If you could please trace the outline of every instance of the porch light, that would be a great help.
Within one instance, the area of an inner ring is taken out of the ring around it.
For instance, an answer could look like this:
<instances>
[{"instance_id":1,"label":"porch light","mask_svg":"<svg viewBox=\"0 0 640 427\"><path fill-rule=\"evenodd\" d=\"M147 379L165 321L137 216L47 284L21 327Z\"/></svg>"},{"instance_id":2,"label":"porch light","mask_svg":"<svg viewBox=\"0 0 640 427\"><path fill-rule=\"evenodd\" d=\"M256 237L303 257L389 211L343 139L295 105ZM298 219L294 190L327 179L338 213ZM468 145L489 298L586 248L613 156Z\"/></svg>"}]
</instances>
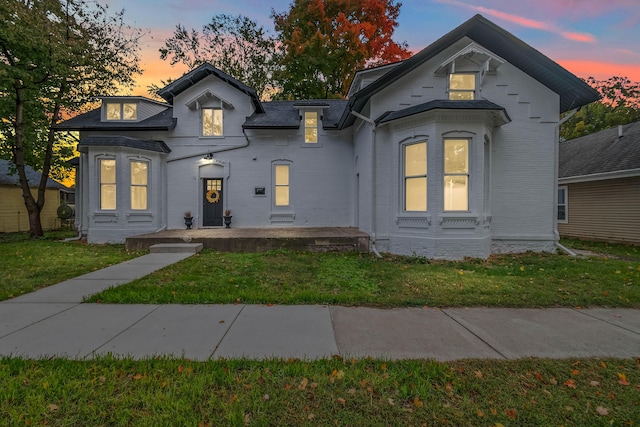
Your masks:
<instances>
[{"instance_id":1,"label":"porch light","mask_svg":"<svg viewBox=\"0 0 640 427\"><path fill-rule=\"evenodd\" d=\"M202 158L205 160L213 160L214 158L214 154L212 153L208 153Z\"/></svg>"}]
</instances>

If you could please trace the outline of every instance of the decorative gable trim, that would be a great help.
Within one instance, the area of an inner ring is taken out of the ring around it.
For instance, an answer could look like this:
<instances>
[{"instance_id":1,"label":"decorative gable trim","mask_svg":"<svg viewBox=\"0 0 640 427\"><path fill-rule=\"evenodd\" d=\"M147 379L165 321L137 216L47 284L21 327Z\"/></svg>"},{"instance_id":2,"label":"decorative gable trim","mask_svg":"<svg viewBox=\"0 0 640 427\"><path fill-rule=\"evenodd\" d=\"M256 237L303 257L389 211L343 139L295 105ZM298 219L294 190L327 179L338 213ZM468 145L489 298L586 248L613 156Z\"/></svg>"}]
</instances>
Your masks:
<instances>
[{"instance_id":1,"label":"decorative gable trim","mask_svg":"<svg viewBox=\"0 0 640 427\"><path fill-rule=\"evenodd\" d=\"M444 75L455 72L455 61L460 58L464 58L482 67L482 73L495 71L499 67L506 62L504 59L474 42L473 42L443 62L435 72L436 75Z\"/></svg>"},{"instance_id":2,"label":"decorative gable trim","mask_svg":"<svg viewBox=\"0 0 640 427\"><path fill-rule=\"evenodd\" d=\"M184 104L191 110L198 110L202 104L208 101L213 100L217 100L221 102L222 106L228 109L234 109L233 104L229 101L207 89L191 100Z\"/></svg>"}]
</instances>

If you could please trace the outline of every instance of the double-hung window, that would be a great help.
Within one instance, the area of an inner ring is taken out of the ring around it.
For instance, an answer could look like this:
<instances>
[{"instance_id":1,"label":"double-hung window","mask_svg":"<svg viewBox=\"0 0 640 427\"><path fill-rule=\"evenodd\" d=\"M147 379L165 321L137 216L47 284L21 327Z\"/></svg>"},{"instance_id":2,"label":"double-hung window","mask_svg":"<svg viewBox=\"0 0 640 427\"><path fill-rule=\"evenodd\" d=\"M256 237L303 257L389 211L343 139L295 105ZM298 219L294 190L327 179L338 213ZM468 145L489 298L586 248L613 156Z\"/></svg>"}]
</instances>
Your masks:
<instances>
[{"instance_id":1,"label":"double-hung window","mask_svg":"<svg viewBox=\"0 0 640 427\"><path fill-rule=\"evenodd\" d=\"M131 161L130 166L130 172L131 186L130 190L131 204L131 210L146 210L148 207L148 163L140 161Z\"/></svg>"},{"instance_id":2,"label":"double-hung window","mask_svg":"<svg viewBox=\"0 0 640 427\"><path fill-rule=\"evenodd\" d=\"M274 165L274 192L275 198L274 202L275 206L289 206L290 202L290 166L285 164Z\"/></svg>"},{"instance_id":3,"label":"double-hung window","mask_svg":"<svg viewBox=\"0 0 640 427\"><path fill-rule=\"evenodd\" d=\"M223 136L223 110L220 108L202 108L202 136Z\"/></svg>"},{"instance_id":4,"label":"double-hung window","mask_svg":"<svg viewBox=\"0 0 640 427\"><path fill-rule=\"evenodd\" d=\"M310 112L308 111L304 113L304 123L305 139L305 143L310 144L314 144L318 143L318 112Z\"/></svg>"},{"instance_id":5,"label":"double-hung window","mask_svg":"<svg viewBox=\"0 0 640 427\"><path fill-rule=\"evenodd\" d=\"M567 186L559 186L558 189L557 214L557 221L560 223L568 223L567 195L568 190Z\"/></svg>"},{"instance_id":6,"label":"double-hung window","mask_svg":"<svg viewBox=\"0 0 640 427\"><path fill-rule=\"evenodd\" d=\"M418 211L427 212L427 141L417 143L407 144L403 146L404 182L404 211Z\"/></svg>"},{"instance_id":7,"label":"double-hung window","mask_svg":"<svg viewBox=\"0 0 640 427\"><path fill-rule=\"evenodd\" d=\"M116 163L115 159L100 159L100 210L116 210Z\"/></svg>"},{"instance_id":8,"label":"double-hung window","mask_svg":"<svg viewBox=\"0 0 640 427\"><path fill-rule=\"evenodd\" d=\"M476 73L453 73L449 75L449 100L475 100L476 82Z\"/></svg>"},{"instance_id":9,"label":"double-hung window","mask_svg":"<svg viewBox=\"0 0 640 427\"><path fill-rule=\"evenodd\" d=\"M128 121L133 121L137 120L137 104L135 103L108 102L106 105L106 119L109 121L119 121L123 120Z\"/></svg>"},{"instance_id":10,"label":"double-hung window","mask_svg":"<svg viewBox=\"0 0 640 427\"><path fill-rule=\"evenodd\" d=\"M444 211L468 211L469 205L469 139L452 139L444 139Z\"/></svg>"}]
</instances>

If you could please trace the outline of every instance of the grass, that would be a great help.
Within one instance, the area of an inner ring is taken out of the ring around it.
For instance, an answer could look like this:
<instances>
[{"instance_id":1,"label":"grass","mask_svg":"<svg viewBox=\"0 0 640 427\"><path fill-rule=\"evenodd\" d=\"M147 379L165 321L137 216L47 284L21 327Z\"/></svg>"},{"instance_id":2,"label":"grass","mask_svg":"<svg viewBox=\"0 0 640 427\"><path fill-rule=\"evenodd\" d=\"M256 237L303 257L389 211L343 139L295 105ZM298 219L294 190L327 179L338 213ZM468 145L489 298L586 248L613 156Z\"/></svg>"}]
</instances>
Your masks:
<instances>
[{"instance_id":1,"label":"grass","mask_svg":"<svg viewBox=\"0 0 640 427\"><path fill-rule=\"evenodd\" d=\"M297 425L401 425L498 426L502 425L627 426L638 425L640 418L637 405L640 386L640 362L635 360L608 359L435 362L431 361L325 360L311 362L275 360L263 361L228 360L203 362L164 359L137 361L106 358L89 361L48 360L38 361L5 358L0 360L0 416L9 425L190 425L194 426Z\"/></svg>"},{"instance_id":2,"label":"grass","mask_svg":"<svg viewBox=\"0 0 640 427\"><path fill-rule=\"evenodd\" d=\"M44 287L58 283L98 269L130 259L140 255L139 253L130 253L124 250L124 245L89 245L77 241L65 242L60 239L74 236L73 232L65 231L46 232L44 238L30 239L28 233L16 233L0 234L0 301L5 300Z\"/></svg>"},{"instance_id":3,"label":"grass","mask_svg":"<svg viewBox=\"0 0 640 427\"><path fill-rule=\"evenodd\" d=\"M417 257L386 256L380 260L370 254L269 252L265 253L225 253L206 251L131 283L107 290L90 298L89 302L118 303L217 303L325 304L382 307L415 306L479 306L512 307L589 306L640 307L640 262L601 257L573 258L565 255L528 253L524 254L493 256L487 260L472 259L458 262L432 261Z\"/></svg>"}]
</instances>

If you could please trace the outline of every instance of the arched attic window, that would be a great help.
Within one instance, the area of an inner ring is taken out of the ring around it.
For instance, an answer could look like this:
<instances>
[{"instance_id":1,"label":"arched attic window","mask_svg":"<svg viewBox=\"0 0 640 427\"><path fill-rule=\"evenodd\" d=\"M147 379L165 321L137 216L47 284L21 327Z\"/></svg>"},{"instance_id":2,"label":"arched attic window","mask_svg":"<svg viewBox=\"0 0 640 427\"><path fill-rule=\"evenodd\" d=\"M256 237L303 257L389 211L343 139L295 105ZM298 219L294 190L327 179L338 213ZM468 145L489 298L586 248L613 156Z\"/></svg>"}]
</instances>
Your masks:
<instances>
[{"instance_id":1,"label":"arched attic window","mask_svg":"<svg viewBox=\"0 0 640 427\"><path fill-rule=\"evenodd\" d=\"M448 76L448 98L452 100L471 100L478 99L478 91L482 88L485 76L490 73L495 73L496 69L506 62L506 61L488 50L472 42L464 48L449 58L441 64L435 72L435 75Z\"/></svg>"},{"instance_id":2,"label":"arched attic window","mask_svg":"<svg viewBox=\"0 0 640 427\"><path fill-rule=\"evenodd\" d=\"M224 136L223 129L223 113L224 109L233 109L234 107L232 103L209 90L206 90L185 104L191 110L200 110L200 134L204 137L220 137Z\"/></svg>"}]
</instances>

